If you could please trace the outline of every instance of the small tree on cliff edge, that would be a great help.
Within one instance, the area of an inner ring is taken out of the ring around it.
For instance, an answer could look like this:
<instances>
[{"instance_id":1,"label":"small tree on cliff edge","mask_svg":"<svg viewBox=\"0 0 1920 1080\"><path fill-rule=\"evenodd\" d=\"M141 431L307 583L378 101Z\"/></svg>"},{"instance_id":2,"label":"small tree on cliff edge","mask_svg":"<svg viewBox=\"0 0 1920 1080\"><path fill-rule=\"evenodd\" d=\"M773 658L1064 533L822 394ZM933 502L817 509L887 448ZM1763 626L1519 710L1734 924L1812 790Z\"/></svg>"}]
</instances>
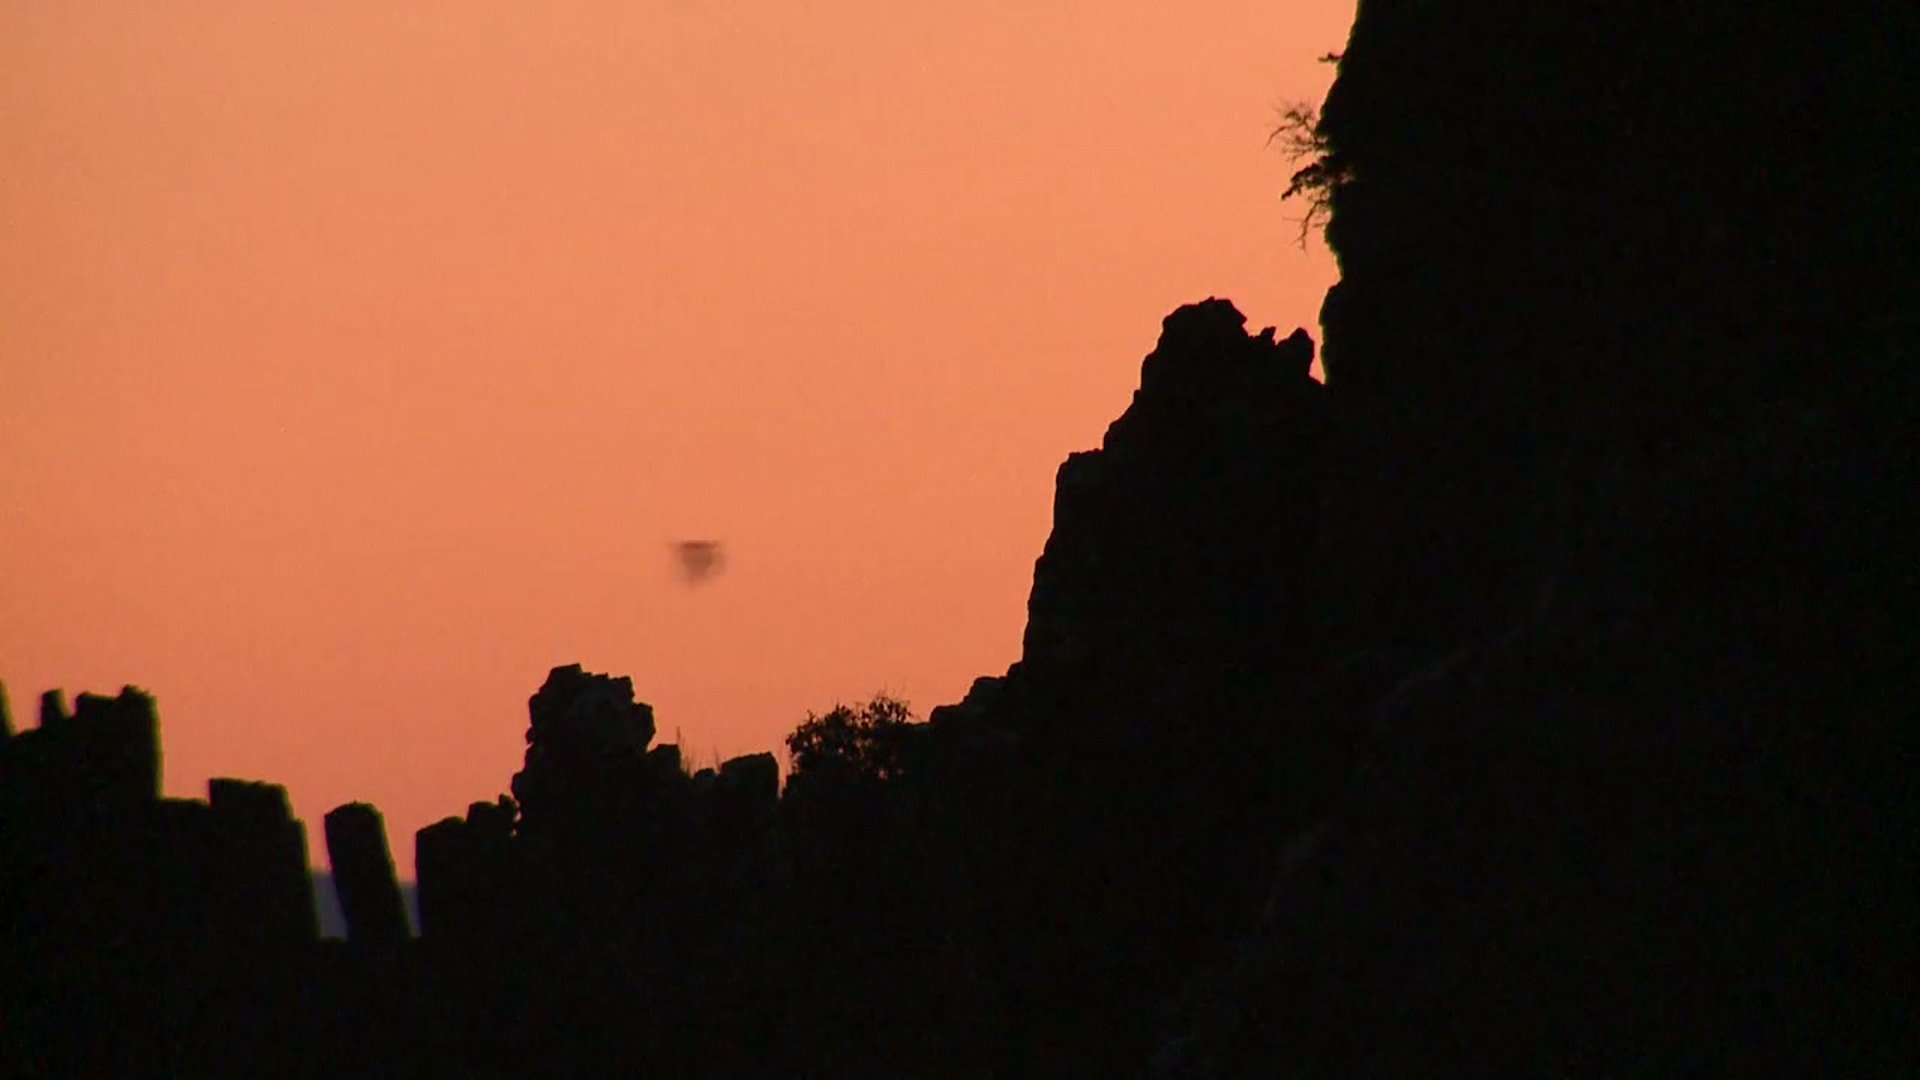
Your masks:
<instances>
[{"instance_id":1,"label":"small tree on cliff edge","mask_svg":"<svg viewBox=\"0 0 1920 1080\"><path fill-rule=\"evenodd\" d=\"M1298 241L1303 248L1309 235L1316 228L1324 229L1336 190L1353 179L1350 163L1333 145L1322 120L1319 108L1310 102L1297 102L1279 110L1280 120L1269 136L1269 146L1278 143L1296 169L1281 199L1304 198L1307 205L1306 213L1299 223L1301 227ZM1340 53L1328 53L1319 62L1338 65L1343 57Z\"/></svg>"},{"instance_id":2,"label":"small tree on cliff edge","mask_svg":"<svg viewBox=\"0 0 1920 1080\"><path fill-rule=\"evenodd\" d=\"M913 737L918 729L907 702L883 693L858 706L837 705L824 714L811 713L786 739L795 775L832 775L885 780L899 777L905 767Z\"/></svg>"}]
</instances>

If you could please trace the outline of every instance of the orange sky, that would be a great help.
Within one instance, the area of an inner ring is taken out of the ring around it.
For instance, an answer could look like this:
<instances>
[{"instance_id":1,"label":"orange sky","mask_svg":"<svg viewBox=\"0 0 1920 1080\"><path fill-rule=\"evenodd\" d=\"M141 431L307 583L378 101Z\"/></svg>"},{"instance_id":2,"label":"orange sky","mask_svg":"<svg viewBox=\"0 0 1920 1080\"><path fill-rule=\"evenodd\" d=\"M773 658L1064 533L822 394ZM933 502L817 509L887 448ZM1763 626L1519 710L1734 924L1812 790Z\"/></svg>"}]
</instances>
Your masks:
<instances>
[{"instance_id":1,"label":"orange sky","mask_svg":"<svg viewBox=\"0 0 1920 1080\"><path fill-rule=\"evenodd\" d=\"M364 798L384 809L407 877L415 828L505 790L522 754L526 698L558 662L626 674L698 760L775 747L806 711L887 688L926 711L1017 658L1031 568L1049 529L1053 470L1123 410L1165 313L1208 294L1232 297L1254 325L1310 326L1335 270L1323 249L1293 247L1299 206L1278 203L1288 162L1262 144L1278 103L1321 96L1352 17L1353 0L1047 3L716 0L448 0L17 0L0 6L0 674L24 723L40 689L148 688L160 700L168 793L201 796L211 774L286 783L322 863L318 818L334 804ZM667 544L690 536L726 542L727 572L697 589L674 576Z\"/></svg>"}]
</instances>

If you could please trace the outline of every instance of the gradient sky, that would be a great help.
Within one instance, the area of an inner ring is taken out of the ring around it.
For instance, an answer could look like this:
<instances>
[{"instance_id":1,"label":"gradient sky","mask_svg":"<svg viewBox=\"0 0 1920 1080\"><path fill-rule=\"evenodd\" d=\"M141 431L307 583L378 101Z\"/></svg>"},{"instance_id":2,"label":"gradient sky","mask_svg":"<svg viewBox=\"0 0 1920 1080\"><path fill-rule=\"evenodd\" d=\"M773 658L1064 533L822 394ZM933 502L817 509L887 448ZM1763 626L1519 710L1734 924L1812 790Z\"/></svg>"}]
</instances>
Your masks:
<instances>
[{"instance_id":1,"label":"gradient sky","mask_svg":"<svg viewBox=\"0 0 1920 1080\"><path fill-rule=\"evenodd\" d=\"M0 5L0 671L22 723L43 688L112 692L129 682L158 695L169 794L202 796L209 775L285 783L322 863L318 818L338 802L367 799L384 809L404 876L411 876L412 830L505 790L523 752L527 697L559 662L627 675L697 762L775 747L806 711L888 689L925 712L1017 658L1031 568L1049 530L1054 469L1123 410L1167 311L1213 294L1233 298L1257 326L1310 326L1335 269L1322 247L1294 247L1299 206L1279 203L1289 163L1264 143L1278 104L1321 97L1353 13L1353 0L1047 3L718 0L448 0L11 0ZM725 541L726 572L694 588L677 577L668 545L686 537Z\"/></svg>"}]
</instances>

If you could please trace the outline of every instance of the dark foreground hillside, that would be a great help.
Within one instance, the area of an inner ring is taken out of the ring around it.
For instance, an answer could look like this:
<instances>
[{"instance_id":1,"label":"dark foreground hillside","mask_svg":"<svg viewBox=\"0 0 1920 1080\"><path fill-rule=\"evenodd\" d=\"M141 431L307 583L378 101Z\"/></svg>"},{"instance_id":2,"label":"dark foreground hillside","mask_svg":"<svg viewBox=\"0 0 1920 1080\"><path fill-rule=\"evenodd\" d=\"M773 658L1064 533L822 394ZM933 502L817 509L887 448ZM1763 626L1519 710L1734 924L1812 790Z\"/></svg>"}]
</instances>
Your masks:
<instances>
[{"instance_id":1,"label":"dark foreground hillside","mask_svg":"<svg viewBox=\"0 0 1920 1080\"><path fill-rule=\"evenodd\" d=\"M304 827L274 786L216 780L205 802L159 798L157 716L145 696L45 698L35 730L0 721L0 1075L547 1076L823 1077L1906 1074L1920 1068L1914 1017L1916 719L1920 313L1920 13L1908 5L1503 4L1364 0L1318 129L1306 190L1325 202L1343 277L1324 307L1324 385L1307 334L1250 333L1232 304L1212 299L1169 314L1127 412L1058 472L1054 529L1036 565L1021 660L917 724L885 699L808 720L784 791L770 753L689 772L627 680L558 667L531 698L526 765L499 793L418 834L419 938L411 937L378 810L347 805L321 823L350 940L317 941Z\"/></svg>"}]
</instances>

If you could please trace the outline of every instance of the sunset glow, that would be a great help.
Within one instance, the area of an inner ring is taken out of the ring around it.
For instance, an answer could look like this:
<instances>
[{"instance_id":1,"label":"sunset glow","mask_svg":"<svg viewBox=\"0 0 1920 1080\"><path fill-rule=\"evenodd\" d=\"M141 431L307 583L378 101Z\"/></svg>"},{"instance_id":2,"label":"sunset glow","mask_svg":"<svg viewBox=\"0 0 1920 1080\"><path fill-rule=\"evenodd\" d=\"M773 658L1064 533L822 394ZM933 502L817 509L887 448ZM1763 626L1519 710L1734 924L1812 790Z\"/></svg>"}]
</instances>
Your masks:
<instances>
[{"instance_id":1,"label":"sunset glow","mask_svg":"<svg viewBox=\"0 0 1920 1080\"><path fill-rule=\"evenodd\" d=\"M1296 247L1298 207L1274 203L1289 162L1265 143L1278 106L1324 93L1353 2L1046 5L689 0L457 3L27 0L0 10L0 666L19 724L41 690L149 689L161 708L167 793L198 796L216 774L285 783L314 845L325 810L356 798L383 808L406 877L415 828L505 790L523 752L527 698L556 663L628 675L694 764L776 746L807 712L886 689L926 711L1017 658L1031 568L1049 529L1054 469L1124 409L1164 314L1210 294L1233 298L1254 324L1310 328L1335 269L1319 242ZM685 581L669 551L694 538L726 556Z\"/></svg>"}]
</instances>

